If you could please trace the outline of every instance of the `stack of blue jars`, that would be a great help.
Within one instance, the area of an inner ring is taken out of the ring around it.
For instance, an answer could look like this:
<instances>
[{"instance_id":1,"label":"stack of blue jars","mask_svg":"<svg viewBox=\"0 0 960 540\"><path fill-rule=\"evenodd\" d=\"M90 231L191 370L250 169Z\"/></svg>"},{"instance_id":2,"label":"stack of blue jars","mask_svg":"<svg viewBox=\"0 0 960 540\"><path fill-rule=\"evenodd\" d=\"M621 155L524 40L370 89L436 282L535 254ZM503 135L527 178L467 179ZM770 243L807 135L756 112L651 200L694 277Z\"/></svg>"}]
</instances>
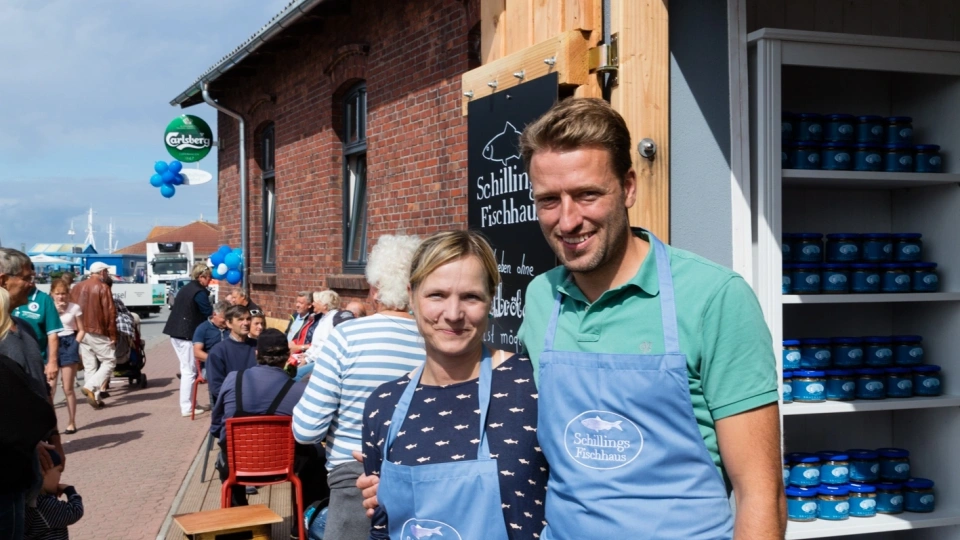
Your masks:
<instances>
[{"instance_id":1,"label":"stack of blue jars","mask_svg":"<svg viewBox=\"0 0 960 540\"><path fill-rule=\"evenodd\" d=\"M853 449L842 452L834 451L822 451L814 453L793 453L785 455L783 475L788 503L788 518L792 521L812 521L818 519L839 521L854 517L869 518L878 514L897 514L905 512L932 513L935 508L934 481L911 477L910 451L898 448L882 448L875 450Z\"/></svg>"},{"instance_id":2,"label":"stack of blue jars","mask_svg":"<svg viewBox=\"0 0 960 540\"><path fill-rule=\"evenodd\" d=\"M782 239L782 253L783 259L782 294L830 294L896 292L939 292L939 280L936 263L922 261L923 243L921 233L828 233L824 245L822 233L786 233Z\"/></svg>"},{"instance_id":3,"label":"stack of blue jars","mask_svg":"<svg viewBox=\"0 0 960 540\"><path fill-rule=\"evenodd\" d=\"M915 335L845 337L789 339L783 341L782 365L783 377L782 393L784 403L813 403L831 401L875 400L889 398L936 397L942 393L941 369L938 365L926 364L922 336Z\"/></svg>"},{"instance_id":4,"label":"stack of blue jars","mask_svg":"<svg viewBox=\"0 0 960 540\"><path fill-rule=\"evenodd\" d=\"M935 173L943 171L939 145L913 143L912 118L903 116L885 117L874 115L829 114L803 113L796 114L784 111L782 115L782 167L792 169L808 169Z\"/></svg>"}]
</instances>

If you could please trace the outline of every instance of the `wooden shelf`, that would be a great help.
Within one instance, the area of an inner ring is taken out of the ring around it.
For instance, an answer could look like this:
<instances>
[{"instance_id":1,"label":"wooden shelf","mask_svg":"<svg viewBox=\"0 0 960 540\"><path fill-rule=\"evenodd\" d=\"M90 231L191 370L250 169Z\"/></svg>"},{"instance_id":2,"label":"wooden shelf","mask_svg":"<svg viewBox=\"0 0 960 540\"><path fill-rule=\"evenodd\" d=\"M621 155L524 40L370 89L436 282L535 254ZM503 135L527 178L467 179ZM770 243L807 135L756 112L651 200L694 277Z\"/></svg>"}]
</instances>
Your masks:
<instances>
[{"instance_id":1,"label":"wooden shelf","mask_svg":"<svg viewBox=\"0 0 960 540\"><path fill-rule=\"evenodd\" d=\"M788 416L859 412L890 410L900 410L934 408L960 406L960 396L950 395L944 395L935 397L889 398L881 400L829 401L818 403L803 403L797 402L785 404L781 407L782 415Z\"/></svg>"},{"instance_id":2,"label":"wooden shelf","mask_svg":"<svg viewBox=\"0 0 960 540\"><path fill-rule=\"evenodd\" d=\"M868 294L820 294L798 295L782 295L782 304L838 304L871 303L918 302L939 302L960 301L960 292L939 292L937 293L890 293Z\"/></svg>"},{"instance_id":3,"label":"wooden shelf","mask_svg":"<svg viewBox=\"0 0 960 540\"><path fill-rule=\"evenodd\" d=\"M852 517L847 520L841 521L818 520L810 522L788 522L786 540L795 540L831 537L935 527L947 526L960 524L960 512L948 510L939 510L931 513L904 513L896 515L879 514L871 518L860 518Z\"/></svg>"},{"instance_id":4,"label":"wooden shelf","mask_svg":"<svg viewBox=\"0 0 960 540\"><path fill-rule=\"evenodd\" d=\"M905 173L883 172L847 171L784 169L782 173L782 183L784 187L798 187L834 189L882 190L960 184L960 174L952 173Z\"/></svg>"}]
</instances>

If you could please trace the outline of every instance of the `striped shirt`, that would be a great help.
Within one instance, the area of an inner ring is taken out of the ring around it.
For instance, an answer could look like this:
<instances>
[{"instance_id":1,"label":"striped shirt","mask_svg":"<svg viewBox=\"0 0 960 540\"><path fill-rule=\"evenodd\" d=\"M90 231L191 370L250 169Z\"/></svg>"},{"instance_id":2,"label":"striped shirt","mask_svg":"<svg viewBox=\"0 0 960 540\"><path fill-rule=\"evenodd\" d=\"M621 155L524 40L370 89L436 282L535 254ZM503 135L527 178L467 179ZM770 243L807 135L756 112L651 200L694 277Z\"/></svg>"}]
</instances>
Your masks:
<instances>
[{"instance_id":1,"label":"striped shirt","mask_svg":"<svg viewBox=\"0 0 960 540\"><path fill-rule=\"evenodd\" d=\"M27 507L25 513L25 539L30 540L69 540L69 535L67 527L76 523L85 514L81 496L69 485L64 491L68 501L62 501L56 495L44 494L38 495L35 508Z\"/></svg>"},{"instance_id":2,"label":"striped shirt","mask_svg":"<svg viewBox=\"0 0 960 540\"><path fill-rule=\"evenodd\" d=\"M347 321L333 329L317 358L307 387L293 414L293 430L295 439L302 444L317 444L325 439L327 469L353 461L352 451L361 449L363 412L367 397L383 383L398 379L422 364L425 359L423 340L413 320L379 314Z\"/></svg>"}]
</instances>

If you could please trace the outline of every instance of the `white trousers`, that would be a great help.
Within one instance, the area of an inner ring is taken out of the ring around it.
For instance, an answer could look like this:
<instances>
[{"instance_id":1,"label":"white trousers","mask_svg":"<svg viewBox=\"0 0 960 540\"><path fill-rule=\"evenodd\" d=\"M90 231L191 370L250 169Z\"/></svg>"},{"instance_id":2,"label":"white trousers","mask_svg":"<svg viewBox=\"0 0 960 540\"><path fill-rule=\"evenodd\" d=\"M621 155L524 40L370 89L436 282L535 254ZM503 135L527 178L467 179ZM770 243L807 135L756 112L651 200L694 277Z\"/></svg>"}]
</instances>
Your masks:
<instances>
[{"instance_id":1,"label":"white trousers","mask_svg":"<svg viewBox=\"0 0 960 540\"><path fill-rule=\"evenodd\" d=\"M84 368L84 387L98 393L102 384L111 377L116 366L116 349L107 336L90 333L86 333L82 342L79 346L80 355Z\"/></svg>"},{"instance_id":2,"label":"white trousers","mask_svg":"<svg viewBox=\"0 0 960 540\"><path fill-rule=\"evenodd\" d=\"M196 367L192 341L171 338L171 343L177 355L179 360L181 376L180 383L180 406L182 414L189 414L192 409L192 391L194 382L197 377Z\"/></svg>"}]
</instances>

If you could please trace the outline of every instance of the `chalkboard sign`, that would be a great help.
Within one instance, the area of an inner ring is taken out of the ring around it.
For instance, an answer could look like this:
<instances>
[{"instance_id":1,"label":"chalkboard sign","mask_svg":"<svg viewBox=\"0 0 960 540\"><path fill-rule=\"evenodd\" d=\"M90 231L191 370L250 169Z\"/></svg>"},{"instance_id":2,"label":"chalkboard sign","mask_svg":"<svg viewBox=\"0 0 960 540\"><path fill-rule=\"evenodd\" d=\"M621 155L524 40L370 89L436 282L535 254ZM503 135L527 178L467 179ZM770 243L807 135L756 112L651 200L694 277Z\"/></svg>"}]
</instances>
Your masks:
<instances>
[{"instance_id":1,"label":"chalkboard sign","mask_svg":"<svg viewBox=\"0 0 960 540\"><path fill-rule=\"evenodd\" d=\"M556 266L556 258L543 236L537 221L529 177L519 152L519 137L524 127L547 111L557 100L558 76L554 73L470 102L468 106L468 224L471 229L480 231L489 239L495 251L502 281L492 307L493 319L483 340L491 346L507 350L519 351L521 347L517 335L524 313L526 287L534 277Z\"/></svg>"}]
</instances>

